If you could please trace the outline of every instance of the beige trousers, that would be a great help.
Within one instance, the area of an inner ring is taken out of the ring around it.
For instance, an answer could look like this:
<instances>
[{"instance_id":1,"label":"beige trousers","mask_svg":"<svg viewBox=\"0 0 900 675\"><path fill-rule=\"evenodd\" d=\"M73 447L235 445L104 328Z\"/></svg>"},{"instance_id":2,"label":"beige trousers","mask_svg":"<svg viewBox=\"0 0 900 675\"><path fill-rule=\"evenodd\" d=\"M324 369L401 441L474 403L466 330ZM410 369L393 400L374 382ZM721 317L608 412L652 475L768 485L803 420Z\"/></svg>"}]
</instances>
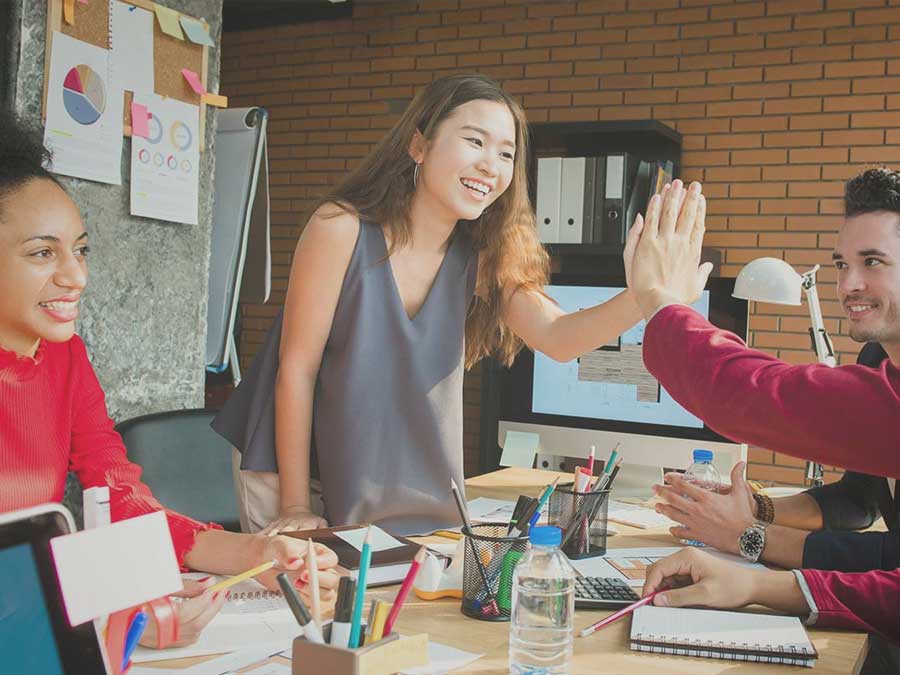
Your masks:
<instances>
[{"instance_id":1,"label":"beige trousers","mask_svg":"<svg viewBox=\"0 0 900 675\"><path fill-rule=\"evenodd\" d=\"M233 448L232 459L233 479L238 500L241 528L243 532L255 533L261 530L278 517L280 510L280 486L279 475L274 472L260 472L240 469L241 453ZM321 486L319 480L311 480L311 509L318 515L324 514L324 506L321 496Z\"/></svg>"}]
</instances>

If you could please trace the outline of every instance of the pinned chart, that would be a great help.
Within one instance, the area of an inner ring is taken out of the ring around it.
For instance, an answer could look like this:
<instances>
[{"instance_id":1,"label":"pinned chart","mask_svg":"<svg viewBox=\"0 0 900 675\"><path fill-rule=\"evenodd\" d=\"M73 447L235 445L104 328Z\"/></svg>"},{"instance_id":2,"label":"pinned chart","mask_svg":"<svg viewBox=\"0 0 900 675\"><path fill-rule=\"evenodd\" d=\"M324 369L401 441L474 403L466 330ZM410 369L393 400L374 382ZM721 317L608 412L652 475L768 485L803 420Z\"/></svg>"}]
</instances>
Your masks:
<instances>
[{"instance_id":1,"label":"pinned chart","mask_svg":"<svg viewBox=\"0 0 900 675\"><path fill-rule=\"evenodd\" d=\"M103 78L87 65L81 64L70 69L66 75L63 85L63 101L66 111L73 120L82 125L92 125L100 119L106 107L106 91Z\"/></svg>"}]
</instances>

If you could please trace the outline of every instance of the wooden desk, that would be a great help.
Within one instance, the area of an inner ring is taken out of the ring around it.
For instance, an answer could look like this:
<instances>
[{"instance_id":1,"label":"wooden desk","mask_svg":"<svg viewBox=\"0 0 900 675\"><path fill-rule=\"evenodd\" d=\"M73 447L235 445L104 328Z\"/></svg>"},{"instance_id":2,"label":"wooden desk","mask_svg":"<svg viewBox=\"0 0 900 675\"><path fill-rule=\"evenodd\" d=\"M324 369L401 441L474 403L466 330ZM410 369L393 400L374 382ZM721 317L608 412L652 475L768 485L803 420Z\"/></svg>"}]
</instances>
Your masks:
<instances>
[{"instance_id":1,"label":"wooden desk","mask_svg":"<svg viewBox=\"0 0 900 675\"><path fill-rule=\"evenodd\" d=\"M586 638L576 638L571 674L628 673L671 675L678 673L702 674L723 673L773 673L810 672L805 668L697 658L642 654L630 650L628 644L630 620L624 619ZM508 671L508 644L509 624L473 620L460 614L460 600L421 601L411 594L397 623L399 632L409 634L427 632L433 640L472 652L485 653L484 657L454 674L505 675ZM817 674L837 674L858 673L866 654L866 636L860 633L808 629L819 655L815 668ZM466 481L468 498L485 497L512 500L521 492L536 494L559 474L536 470L506 469ZM616 524L620 533L607 540L610 548L678 545L666 530L642 530ZM575 618L576 631L596 621L604 613L597 611L577 611ZM391 601L396 593L396 586L372 590L368 596ZM157 663L168 668L184 667L203 659L192 659Z\"/></svg>"}]
</instances>

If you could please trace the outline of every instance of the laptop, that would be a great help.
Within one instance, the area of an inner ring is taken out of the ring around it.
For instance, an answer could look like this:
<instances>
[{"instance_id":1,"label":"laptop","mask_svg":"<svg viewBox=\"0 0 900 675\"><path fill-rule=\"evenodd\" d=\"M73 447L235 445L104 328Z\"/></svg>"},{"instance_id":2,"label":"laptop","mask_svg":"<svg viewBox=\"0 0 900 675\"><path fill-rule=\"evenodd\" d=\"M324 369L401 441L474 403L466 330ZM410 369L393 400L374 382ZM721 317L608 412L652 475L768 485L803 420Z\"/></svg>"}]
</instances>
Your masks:
<instances>
[{"instance_id":1,"label":"laptop","mask_svg":"<svg viewBox=\"0 0 900 675\"><path fill-rule=\"evenodd\" d=\"M4 673L40 673L44 675L72 675L99 674L110 672L94 623L90 621L76 627L70 626L65 610L49 543L52 538L74 532L75 527L70 513L59 504L47 504L0 515L0 652Z\"/></svg>"}]
</instances>

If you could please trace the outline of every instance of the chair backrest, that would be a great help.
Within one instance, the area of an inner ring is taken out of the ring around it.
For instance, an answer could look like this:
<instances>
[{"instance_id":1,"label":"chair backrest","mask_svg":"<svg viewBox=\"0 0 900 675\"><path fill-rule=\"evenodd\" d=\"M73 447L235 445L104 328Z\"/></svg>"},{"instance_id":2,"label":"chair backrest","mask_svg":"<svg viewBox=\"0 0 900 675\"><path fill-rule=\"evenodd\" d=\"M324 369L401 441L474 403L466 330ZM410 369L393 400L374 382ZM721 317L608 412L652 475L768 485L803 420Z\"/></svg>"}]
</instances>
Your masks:
<instances>
[{"instance_id":1,"label":"chair backrest","mask_svg":"<svg viewBox=\"0 0 900 675\"><path fill-rule=\"evenodd\" d=\"M142 478L165 507L204 522L216 522L228 530L240 531L238 506L233 483L231 460L231 445L208 426L218 411L187 409L140 416L123 422L116 426L124 441L129 459L143 468Z\"/></svg>"}]
</instances>

